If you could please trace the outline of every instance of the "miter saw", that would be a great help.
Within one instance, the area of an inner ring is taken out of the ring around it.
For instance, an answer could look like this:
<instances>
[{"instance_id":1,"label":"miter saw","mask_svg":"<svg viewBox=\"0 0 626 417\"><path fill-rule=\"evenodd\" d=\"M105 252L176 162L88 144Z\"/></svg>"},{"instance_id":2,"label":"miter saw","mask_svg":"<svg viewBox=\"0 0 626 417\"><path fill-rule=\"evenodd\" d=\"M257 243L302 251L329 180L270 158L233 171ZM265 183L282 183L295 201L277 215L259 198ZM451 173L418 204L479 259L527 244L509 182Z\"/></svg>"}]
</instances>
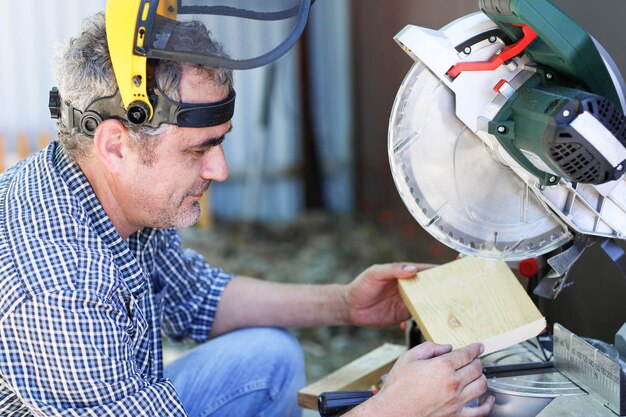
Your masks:
<instances>
[{"instance_id":1,"label":"miter saw","mask_svg":"<svg viewBox=\"0 0 626 417\"><path fill-rule=\"evenodd\" d=\"M394 180L403 200L414 217L433 237L463 254L511 261L550 256L547 261L550 269L535 290L535 294L554 299L565 286L568 271L586 248L598 242L624 274L626 267L624 251L615 241L626 239L626 150L625 83L608 52L577 24L547 0L479 0L480 12L456 20L439 31L408 25L394 39L415 62L399 89L390 118L388 149ZM483 358L491 394L498 395L495 416L610 416L626 414L626 380L622 358L609 344L582 339L555 323L549 350L556 360L549 360L542 346L519 345ZM527 401L542 398L536 408Z\"/></svg>"},{"instance_id":2,"label":"miter saw","mask_svg":"<svg viewBox=\"0 0 626 417\"><path fill-rule=\"evenodd\" d=\"M622 249L614 241L626 239L626 154L625 87L623 78L606 50L577 24L547 0L480 0L480 12L458 19L439 31L408 25L394 39L416 61L402 84L395 100L390 121L388 148L393 177L404 202L418 222L438 240L463 254L514 261L562 251L547 261L551 268L535 292L545 298L555 298L563 288L569 269L586 247L598 242L622 270L626 270Z\"/></svg>"},{"instance_id":3,"label":"miter saw","mask_svg":"<svg viewBox=\"0 0 626 417\"><path fill-rule=\"evenodd\" d=\"M626 271L624 251L615 241L626 239L626 150L625 83L612 59L600 44L548 0L479 0L480 12L456 20L439 31L408 25L394 39L415 62L400 87L390 117L388 149L394 180L403 200L417 221L436 239L465 255L492 258L510 262L551 255L547 262L551 269L534 292L552 299L564 288L568 270L586 248L598 242L622 271ZM488 395L497 396L492 417L616 416L626 414L626 366L622 358L626 355L626 325L617 333L615 346L596 340L581 338L555 323L553 334L487 355L482 360L489 383ZM324 393L320 397L320 415L336 417L372 395L370 391Z\"/></svg>"}]
</instances>

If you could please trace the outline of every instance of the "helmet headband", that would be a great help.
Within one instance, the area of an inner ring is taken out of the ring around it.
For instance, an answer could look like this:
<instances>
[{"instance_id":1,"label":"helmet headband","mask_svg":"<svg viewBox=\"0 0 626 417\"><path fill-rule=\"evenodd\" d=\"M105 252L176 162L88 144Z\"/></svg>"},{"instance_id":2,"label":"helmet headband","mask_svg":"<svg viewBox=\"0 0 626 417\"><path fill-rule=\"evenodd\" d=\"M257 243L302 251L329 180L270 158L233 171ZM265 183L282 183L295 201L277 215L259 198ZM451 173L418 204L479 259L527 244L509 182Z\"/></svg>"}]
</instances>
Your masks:
<instances>
[{"instance_id":1,"label":"helmet headband","mask_svg":"<svg viewBox=\"0 0 626 417\"><path fill-rule=\"evenodd\" d=\"M68 132L78 129L87 136L93 136L100 122L109 119L127 120L132 125L145 125L157 128L162 124L169 124L181 127L200 128L221 125L232 119L234 112L236 94L234 90L230 90L228 96L223 100L212 103L183 103L174 101L165 95L158 87L154 89L154 116L149 121L145 120L145 115L140 108L132 108L126 112L118 89L114 95L96 99L82 111L63 101L56 87L51 90L49 105L51 117L60 120L64 130Z\"/></svg>"}]
</instances>

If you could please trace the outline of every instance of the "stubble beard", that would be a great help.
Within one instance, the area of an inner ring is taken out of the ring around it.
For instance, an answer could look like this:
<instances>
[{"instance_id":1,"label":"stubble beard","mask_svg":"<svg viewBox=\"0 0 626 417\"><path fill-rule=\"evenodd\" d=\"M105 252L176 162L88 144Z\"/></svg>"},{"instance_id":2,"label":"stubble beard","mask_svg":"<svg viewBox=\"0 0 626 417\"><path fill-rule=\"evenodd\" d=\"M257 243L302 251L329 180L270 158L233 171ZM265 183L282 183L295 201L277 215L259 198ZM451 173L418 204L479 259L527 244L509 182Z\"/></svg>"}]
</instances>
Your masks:
<instances>
[{"instance_id":1,"label":"stubble beard","mask_svg":"<svg viewBox=\"0 0 626 417\"><path fill-rule=\"evenodd\" d=\"M201 198L207 198L204 194L208 191L211 181L207 181L188 190L179 200L177 205L171 209L171 211L161 213L156 220L157 227L162 228L184 228L189 227L197 223L201 215L201 207L198 199L190 204L187 200L191 196L203 194Z\"/></svg>"}]
</instances>

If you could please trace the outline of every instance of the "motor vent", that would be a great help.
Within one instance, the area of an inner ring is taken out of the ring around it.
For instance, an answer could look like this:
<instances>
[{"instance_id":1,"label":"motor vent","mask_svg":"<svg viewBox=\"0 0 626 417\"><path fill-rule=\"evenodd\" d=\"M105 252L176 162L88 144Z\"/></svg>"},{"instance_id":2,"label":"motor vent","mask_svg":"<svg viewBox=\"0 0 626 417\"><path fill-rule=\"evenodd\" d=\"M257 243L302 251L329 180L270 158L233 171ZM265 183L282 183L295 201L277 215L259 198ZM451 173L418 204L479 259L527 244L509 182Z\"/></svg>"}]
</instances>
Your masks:
<instances>
[{"instance_id":1,"label":"motor vent","mask_svg":"<svg viewBox=\"0 0 626 417\"><path fill-rule=\"evenodd\" d=\"M601 154L588 139L571 127L571 118L564 116L559 121L557 117L557 128L553 140L546 143L546 149L549 156L562 172L560 174L573 182L595 184L602 184L619 178L623 173L623 168L613 166L605 156ZM589 94L577 104L578 110L572 110L580 113L585 112L591 115L603 125L622 145L626 147L626 116L610 101L602 97Z\"/></svg>"},{"instance_id":2,"label":"motor vent","mask_svg":"<svg viewBox=\"0 0 626 417\"><path fill-rule=\"evenodd\" d=\"M567 174L569 179L575 182L586 183L602 183L608 180L604 174L601 163L588 151L580 143L569 143L555 143L551 150L551 157L560 167Z\"/></svg>"},{"instance_id":3,"label":"motor vent","mask_svg":"<svg viewBox=\"0 0 626 417\"><path fill-rule=\"evenodd\" d=\"M626 116L610 101L602 97L594 96L581 101L584 110L590 113L604 125L622 144L626 146Z\"/></svg>"}]
</instances>

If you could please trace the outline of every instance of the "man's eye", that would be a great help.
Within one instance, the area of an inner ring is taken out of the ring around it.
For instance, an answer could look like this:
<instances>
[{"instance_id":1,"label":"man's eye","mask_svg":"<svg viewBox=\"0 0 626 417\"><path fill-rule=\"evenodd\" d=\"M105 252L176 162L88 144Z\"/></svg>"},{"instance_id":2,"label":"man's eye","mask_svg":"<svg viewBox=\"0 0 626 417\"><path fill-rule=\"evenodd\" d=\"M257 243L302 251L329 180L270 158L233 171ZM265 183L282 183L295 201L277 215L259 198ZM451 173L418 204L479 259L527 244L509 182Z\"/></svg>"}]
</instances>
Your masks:
<instances>
[{"instance_id":1,"label":"man's eye","mask_svg":"<svg viewBox=\"0 0 626 417\"><path fill-rule=\"evenodd\" d=\"M211 150L213 148L222 144L225 138L226 137L221 137L221 138L213 140L210 143L197 148L190 149L190 153L195 156L200 157Z\"/></svg>"}]
</instances>

